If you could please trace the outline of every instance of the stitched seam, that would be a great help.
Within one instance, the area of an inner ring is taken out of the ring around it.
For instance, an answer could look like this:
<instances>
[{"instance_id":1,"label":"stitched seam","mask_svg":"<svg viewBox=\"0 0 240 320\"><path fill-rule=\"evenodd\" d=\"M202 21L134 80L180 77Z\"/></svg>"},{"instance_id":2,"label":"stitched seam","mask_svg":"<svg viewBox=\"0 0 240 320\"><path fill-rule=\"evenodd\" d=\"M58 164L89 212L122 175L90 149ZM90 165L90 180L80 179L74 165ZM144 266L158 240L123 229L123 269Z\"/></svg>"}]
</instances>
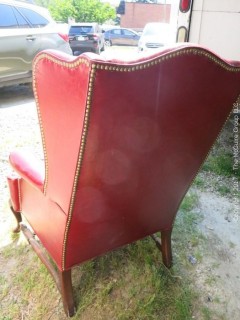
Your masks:
<instances>
[{"instance_id":1,"label":"stitched seam","mask_svg":"<svg viewBox=\"0 0 240 320\"><path fill-rule=\"evenodd\" d=\"M120 72L132 72L144 69L158 64L173 58L183 55L192 54L202 56L204 56L215 63L220 66L224 69L228 71L235 72L240 72L240 67L230 65L219 57L218 57L204 49L200 48L178 48L180 50L164 54L160 57L156 58L152 58L152 60L144 63L140 61L130 66L119 66L119 64L108 61L104 62L96 62L94 65L96 69ZM38 64L38 61L45 58L50 61L52 61L57 64L71 69L78 67L81 63L85 64L89 67L89 61L85 58L80 58L73 62L64 62L56 58L52 57L45 53L39 55L35 61L34 65Z\"/></svg>"},{"instance_id":2,"label":"stitched seam","mask_svg":"<svg viewBox=\"0 0 240 320\"><path fill-rule=\"evenodd\" d=\"M36 74L35 74L38 62L43 59L46 59L62 66L70 68L77 68L79 65L84 64L88 66L89 66L89 61L83 58L79 59L73 63L64 62L52 57L45 53L44 53L42 54L41 54L35 59L33 67L33 90L35 98L38 116L41 135L44 156L45 176L43 191L44 195L46 195L49 177L49 171L48 158L46 146L45 137L43 126L42 118L39 104L39 100L38 96L37 85Z\"/></svg>"},{"instance_id":3,"label":"stitched seam","mask_svg":"<svg viewBox=\"0 0 240 320\"><path fill-rule=\"evenodd\" d=\"M48 160L47 153L46 149L45 136L43 128L41 112L40 111L38 94L37 89L37 82L35 73L37 62L40 60L38 59L34 62L33 69L33 91L34 93L37 110L41 135L42 140L42 144L44 156L45 175L43 190L44 195L46 195L46 191L48 182Z\"/></svg>"},{"instance_id":4,"label":"stitched seam","mask_svg":"<svg viewBox=\"0 0 240 320\"><path fill-rule=\"evenodd\" d=\"M76 195L77 190L77 186L79 178L82 165L82 162L84 154L87 135L89 124L89 119L91 106L91 102L93 89L93 83L95 76L96 70L96 66L93 64L91 67L89 80L87 97L85 114L83 124L83 129L80 146L76 170L74 180L69 210L67 222L65 231L63 244L62 259L62 269L65 270L66 258L66 252L68 237L69 232L72 219L73 211Z\"/></svg>"},{"instance_id":5,"label":"stitched seam","mask_svg":"<svg viewBox=\"0 0 240 320\"><path fill-rule=\"evenodd\" d=\"M19 212L23 211L22 210L22 204L21 193L20 184L20 180L18 177L18 194L19 208Z\"/></svg>"},{"instance_id":6,"label":"stitched seam","mask_svg":"<svg viewBox=\"0 0 240 320\"><path fill-rule=\"evenodd\" d=\"M91 105L91 101L93 89L93 83L97 69L120 72L133 72L151 67L173 58L183 55L191 54L203 56L207 58L223 68L224 69L231 72L240 72L240 67L235 67L230 65L213 54L210 53L204 49L198 48L188 48L184 49L180 48L179 51L164 54L164 55L158 58L154 58L150 61L144 63L140 61L130 66L120 66L116 63L106 62L92 64L90 74L89 83L83 129L77 164L73 186L73 191L71 197L70 206L67 221L64 237L62 253L62 269L65 270L66 258L66 247L73 213L73 209L76 195L76 190L82 164L89 122L89 116ZM46 59L64 67L72 69L78 67L81 63L90 66L90 62L84 58L80 58L73 62L64 62L45 53L43 53L36 58L34 63L33 84L33 88L36 101L43 146L45 161L45 172L44 195L46 192L48 181L48 161L46 149L45 138L42 124L42 120L40 110L36 86L35 69L38 62L42 59ZM191 184L192 184L195 178L203 166L201 165ZM217 137L218 138L223 129L225 122L220 131ZM212 148L211 148L202 164L204 163ZM230 112L226 122L231 114ZM239 99L240 95L237 100Z\"/></svg>"}]
</instances>

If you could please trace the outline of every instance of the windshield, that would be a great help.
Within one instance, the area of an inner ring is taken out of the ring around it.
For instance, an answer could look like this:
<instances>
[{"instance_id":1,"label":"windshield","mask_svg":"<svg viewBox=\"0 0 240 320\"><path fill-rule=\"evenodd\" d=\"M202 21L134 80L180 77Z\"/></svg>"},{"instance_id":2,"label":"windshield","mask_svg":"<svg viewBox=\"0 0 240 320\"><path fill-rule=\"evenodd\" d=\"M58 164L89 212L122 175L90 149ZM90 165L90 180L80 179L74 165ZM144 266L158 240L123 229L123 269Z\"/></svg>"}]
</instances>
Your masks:
<instances>
[{"instance_id":1,"label":"windshield","mask_svg":"<svg viewBox=\"0 0 240 320\"><path fill-rule=\"evenodd\" d=\"M143 31L143 35L148 36L158 36L163 34L164 33L169 33L170 30L169 25L160 24L156 25L158 24L154 25L150 25L144 29L146 30Z\"/></svg>"},{"instance_id":2,"label":"windshield","mask_svg":"<svg viewBox=\"0 0 240 320\"><path fill-rule=\"evenodd\" d=\"M93 33L93 27L91 26L71 26L69 34L71 35L80 34L84 34Z\"/></svg>"}]
</instances>

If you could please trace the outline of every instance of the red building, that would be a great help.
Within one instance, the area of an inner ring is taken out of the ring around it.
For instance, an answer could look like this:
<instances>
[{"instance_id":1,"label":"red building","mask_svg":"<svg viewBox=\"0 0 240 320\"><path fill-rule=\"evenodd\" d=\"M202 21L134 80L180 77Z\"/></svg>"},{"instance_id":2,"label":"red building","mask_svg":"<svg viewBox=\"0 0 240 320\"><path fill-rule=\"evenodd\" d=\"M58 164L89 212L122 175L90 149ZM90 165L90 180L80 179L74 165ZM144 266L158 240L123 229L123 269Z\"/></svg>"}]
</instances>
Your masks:
<instances>
[{"instance_id":1,"label":"red building","mask_svg":"<svg viewBox=\"0 0 240 320\"><path fill-rule=\"evenodd\" d=\"M171 5L169 4L142 3L141 3L125 2L125 13L121 14L120 27L130 28L134 29L139 30L143 29L146 23L153 22L165 22L169 23L170 19Z\"/></svg>"}]
</instances>

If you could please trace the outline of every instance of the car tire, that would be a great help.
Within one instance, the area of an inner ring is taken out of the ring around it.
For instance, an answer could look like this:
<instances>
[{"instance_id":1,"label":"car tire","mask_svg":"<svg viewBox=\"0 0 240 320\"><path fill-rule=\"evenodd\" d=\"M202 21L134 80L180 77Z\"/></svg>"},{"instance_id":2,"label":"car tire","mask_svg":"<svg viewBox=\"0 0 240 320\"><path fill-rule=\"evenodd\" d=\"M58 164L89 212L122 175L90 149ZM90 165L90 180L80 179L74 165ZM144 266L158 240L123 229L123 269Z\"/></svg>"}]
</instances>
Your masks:
<instances>
[{"instance_id":1,"label":"car tire","mask_svg":"<svg viewBox=\"0 0 240 320\"><path fill-rule=\"evenodd\" d=\"M101 50L99 45L95 51L95 53L100 55L101 51Z\"/></svg>"},{"instance_id":2,"label":"car tire","mask_svg":"<svg viewBox=\"0 0 240 320\"><path fill-rule=\"evenodd\" d=\"M110 40L109 39L105 39L105 46L109 47L113 45L112 44Z\"/></svg>"}]
</instances>

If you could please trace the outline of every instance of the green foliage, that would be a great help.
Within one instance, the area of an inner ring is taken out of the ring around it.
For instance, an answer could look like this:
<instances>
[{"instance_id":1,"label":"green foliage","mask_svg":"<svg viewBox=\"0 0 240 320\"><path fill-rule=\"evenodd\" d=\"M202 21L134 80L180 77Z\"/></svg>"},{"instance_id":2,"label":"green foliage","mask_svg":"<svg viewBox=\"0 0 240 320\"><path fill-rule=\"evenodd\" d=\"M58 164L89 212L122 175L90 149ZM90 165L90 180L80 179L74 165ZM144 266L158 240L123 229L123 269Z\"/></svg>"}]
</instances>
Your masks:
<instances>
[{"instance_id":1,"label":"green foliage","mask_svg":"<svg viewBox=\"0 0 240 320\"><path fill-rule=\"evenodd\" d=\"M207 320L211 320L211 312L209 308L207 307L203 307L202 310L202 314L204 318L202 319Z\"/></svg>"},{"instance_id":2,"label":"green foliage","mask_svg":"<svg viewBox=\"0 0 240 320\"><path fill-rule=\"evenodd\" d=\"M73 1L65 0L51 0L48 6L49 11L50 11L52 16L56 21L67 22L69 17L74 17L75 15L75 7L74 9Z\"/></svg>"},{"instance_id":3,"label":"green foliage","mask_svg":"<svg viewBox=\"0 0 240 320\"><path fill-rule=\"evenodd\" d=\"M51 0L36 0L34 1L36 5L42 6L47 8L48 7Z\"/></svg>"},{"instance_id":4,"label":"green foliage","mask_svg":"<svg viewBox=\"0 0 240 320\"><path fill-rule=\"evenodd\" d=\"M217 191L223 196L229 194L231 194L232 190L232 189L225 185L220 185L218 186L217 187Z\"/></svg>"},{"instance_id":5,"label":"green foliage","mask_svg":"<svg viewBox=\"0 0 240 320\"><path fill-rule=\"evenodd\" d=\"M77 22L94 22L103 23L108 20L113 19L116 17L115 9L107 3L103 3L98 0L37 0L45 6L46 4L53 17L56 21L68 22L68 18L73 18Z\"/></svg>"},{"instance_id":6,"label":"green foliage","mask_svg":"<svg viewBox=\"0 0 240 320\"><path fill-rule=\"evenodd\" d=\"M196 193L190 193L190 192L186 194L181 204L180 208L182 211L187 212L192 210L197 206L198 202L198 197Z\"/></svg>"},{"instance_id":7,"label":"green foliage","mask_svg":"<svg viewBox=\"0 0 240 320\"><path fill-rule=\"evenodd\" d=\"M108 20L110 19L114 19L116 14L115 13L115 9L108 4L107 3L103 3L98 0L75 0L74 2L74 6L76 10L76 13L74 17L76 21L85 22L94 22L103 23Z\"/></svg>"},{"instance_id":8,"label":"green foliage","mask_svg":"<svg viewBox=\"0 0 240 320\"><path fill-rule=\"evenodd\" d=\"M200 189L203 189L204 185L204 181L203 178L201 178L198 174L194 180L194 185Z\"/></svg>"},{"instance_id":9,"label":"green foliage","mask_svg":"<svg viewBox=\"0 0 240 320\"><path fill-rule=\"evenodd\" d=\"M240 169L234 171L233 168L233 162L232 155L227 153L226 154L222 154L215 156L214 157L211 153L209 156L207 160L204 164L202 168L203 170L208 172L212 172L219 175L232 176L240 177Z\"/></svg>"}]
</instances>

